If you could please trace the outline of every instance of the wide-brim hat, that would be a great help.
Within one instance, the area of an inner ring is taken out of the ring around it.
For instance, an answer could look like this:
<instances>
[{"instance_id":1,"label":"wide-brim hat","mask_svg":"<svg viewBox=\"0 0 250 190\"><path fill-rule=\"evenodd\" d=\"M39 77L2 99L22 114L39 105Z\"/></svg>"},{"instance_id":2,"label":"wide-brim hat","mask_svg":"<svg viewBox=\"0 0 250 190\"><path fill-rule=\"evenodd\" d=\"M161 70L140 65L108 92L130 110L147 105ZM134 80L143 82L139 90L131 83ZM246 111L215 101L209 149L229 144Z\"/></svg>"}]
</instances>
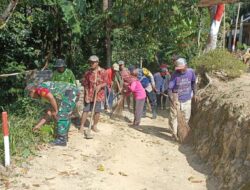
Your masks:
<instances>
[{"instance_id":1,"label":"wide-brim hat","mask_svg":"<svg viewBox=\"0 0 250 190\"><path fill-rule=\"evenodd\" d=\"M67 66L64 60L62 59L57 59L55 64L54 67L58 68L62 67L66 67Z\"/></svg>"}]
</instances>

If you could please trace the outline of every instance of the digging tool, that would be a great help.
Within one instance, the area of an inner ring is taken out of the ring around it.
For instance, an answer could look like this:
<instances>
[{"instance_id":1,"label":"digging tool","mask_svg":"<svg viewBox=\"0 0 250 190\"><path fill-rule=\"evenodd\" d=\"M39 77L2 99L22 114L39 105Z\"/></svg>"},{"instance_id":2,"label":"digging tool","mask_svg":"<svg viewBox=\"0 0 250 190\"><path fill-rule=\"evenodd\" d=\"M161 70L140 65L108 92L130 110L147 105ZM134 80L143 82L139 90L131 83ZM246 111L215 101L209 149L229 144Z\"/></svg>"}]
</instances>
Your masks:
<instances>
[{"instance_id":1,"label":"digging tool","mask_svg":"<svg viewBox=\"0 0 250 190\"><path fill-rule=\"evenodd\" d=\"M121 92L117 92L119 93L116 93L112 100L113 102L120 94L121 96Z\"/></svg>"},{"instance_id":2,"label":"digging tool","mask_svg":"<svg viewBox=\"0 0 250 190\"><path fill-rule=\"evenodd\" d=\"M168 94L162 93L160 94L164 95L162 96L169 97Z\"/></svg>"},{"instance_id":3,"label":"digging tool","mask_svg":"<svg viewBox=\"0 0 250 190\"><path fill-rule=\"evenodd\" d=\"M96 103L97 95L96 90L94 93L94 101L93 106L91 111L91 115L89 125L87 130L85 130L85 131L84 135L85 133L85 138L88 139L93 139L93 135L91 135L91 129L93 122L93 118L94 116Z\"/></svg>"},{"instance_id":4,"label":"digging tool","mask_svg":"<svg viewBox=\"0 0 250 190\"><path fill-rule=\"evenodd\" d=\"M110 91L109 93L108 91L108 96L106 96L106 105L108 109L113 109L111 108L110 107L109 103L110 95L112 90L112 86L111 84ZM107 89L109 92L108 86ZM112 99L112 101L113 101L113 100Z\"/></svg>"}]
</instances>

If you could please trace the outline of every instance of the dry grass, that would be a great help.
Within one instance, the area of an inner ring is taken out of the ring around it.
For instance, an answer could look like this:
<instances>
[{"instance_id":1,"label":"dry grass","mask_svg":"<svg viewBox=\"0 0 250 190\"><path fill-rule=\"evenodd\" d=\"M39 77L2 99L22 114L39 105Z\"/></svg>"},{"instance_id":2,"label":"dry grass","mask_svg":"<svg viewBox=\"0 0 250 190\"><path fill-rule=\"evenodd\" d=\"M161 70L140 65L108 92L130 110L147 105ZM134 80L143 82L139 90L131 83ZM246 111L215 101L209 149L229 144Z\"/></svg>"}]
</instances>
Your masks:
<instances>
[{"instance_id":1,"label":"dry grass","mask_svg":"<svg viewBox=\"0 0 250 190\"><path fill-rule=\"evenodd\" d=\"M180 143L186 143L188 140L190 129L181 110L179 109L181 108L177 108L177 113L178 129L178 135Z\"/></svg>"},{"instance_id":2,"label":"dry grass","mask_svg":"<svg viewBox=\"0 0 250 190\"><path fill-rule=\"evenodd\" d=\"M118 116L118 117L122 116L123 109L125 96L123 95L122 95L113 108L112 111L111 117Z\"/></svg>"}]
</instances>

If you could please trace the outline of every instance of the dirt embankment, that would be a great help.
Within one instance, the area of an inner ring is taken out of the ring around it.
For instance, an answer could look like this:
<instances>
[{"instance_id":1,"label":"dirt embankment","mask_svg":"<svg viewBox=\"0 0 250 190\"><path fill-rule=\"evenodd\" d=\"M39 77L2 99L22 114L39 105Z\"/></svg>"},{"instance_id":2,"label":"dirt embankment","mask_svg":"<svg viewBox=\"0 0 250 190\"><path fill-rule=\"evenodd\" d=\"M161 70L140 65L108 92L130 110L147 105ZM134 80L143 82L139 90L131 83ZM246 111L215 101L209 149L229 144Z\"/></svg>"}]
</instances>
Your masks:
<instances>
[{"instance_id":1,"label":"dirt embankment","mask_svg":"<svg viewBox=\"0 0 250 190\"><path fill-rule=\"evenodd\" d=\"M197 105L193 106L191 124L193 131L193 144L197 153L212 169L213 173L218 179L220 183L218 189L223 190L250 189L250 100L250 75L246 74L240 78L229 82L220 82L216 79L212 78L212 84L201 95L201 100Z\"/></svg>"}]
</instances>

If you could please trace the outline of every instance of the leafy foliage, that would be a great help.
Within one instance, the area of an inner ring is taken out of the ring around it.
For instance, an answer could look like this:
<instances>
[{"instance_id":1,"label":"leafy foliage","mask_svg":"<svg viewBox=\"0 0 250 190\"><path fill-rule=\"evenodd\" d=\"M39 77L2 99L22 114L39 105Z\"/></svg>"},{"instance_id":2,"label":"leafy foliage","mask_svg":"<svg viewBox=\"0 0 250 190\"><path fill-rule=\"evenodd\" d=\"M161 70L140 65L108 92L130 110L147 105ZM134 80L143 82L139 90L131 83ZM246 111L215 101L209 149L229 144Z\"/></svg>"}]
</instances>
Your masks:
<instances>
[{"instance_id":1,"label":"leafy foliage","mask_svg":"<svg viewBox=\"0 0 250 190\"><path fill-rule=\"evenodd\" d=\"M0 43L4 48L0 48L0 69L1 73L23 72L25 70L42 68L47 60L49 63L49 68L53 68L54 60L61 57L66 59L68 67L73 70L79 80L87 67L87 59L92 54L98 55L101 61L101 66L106 67L106 27L110 30L112 50L112 57L113 63L121 59L126 61L127 65L134 64L138 64L142 58L144 67L157 68L159 63L165 62L171 65L171 58L173 54L177 54L187 58L189 60L196 55L201 54L203 48L206 43L210 22L208 12L206 8L201 9L196 6L198 0L173 0L168 2L160 0L145 1L145 0L132 1L118 0L112 1L112 7L103 13L102 6L103 1L99 0L23 0L18 5L12 17L5 28L0 31ZM16 77L0 78L3 91L0 92L0 104L4 105L6 101L14 101L23 95L24 81L24 75L19 75ZM231 16L235 14L236 6L230 4L227 8L227 16L226 21L230 22ZM1 11L8 4L7 0L0 3ZM221 47L222 35L219 35L219 47ZM244 4L243 9L243 13L247 8L249 4ZM200 36L199 41L198 45L198 36ZM228 24L225 28L229 28Z\"/></svg>"},{"instance_id":2,"label":"leafy foliage","mask_svg":"<svg viewBox=\"0 0 250 190\"><path fill-rule=\"evenodd\" d=\"M25 158L32 154L34 154L37 144L41 143L45 143L49 142L52 138L53 132L51 125L45 125L40 134L32 133L32 129L38 120L41 115L41 111L39 108L40 105L36 102L27 98L23 98L12 104L7 108L9 125L10 135L10 151L12 156ZM4 155L4 151L1 147L0 152L0 159L2 160ZM3 138L0 138L0 146L3 147ZM0 134L2 137L2 130Z\"/></svg>"},{"instance_id":3,"label":"leafy foliage","mask_svg":"<svg viewBox=\"0 0 250 190\"><path fill-rule=\"evenodd\" d=\"M47 61L51 70L56 58L65 58L68 66L80 80L87 67L87 60L90 55L94 54L98 55L101 61L101 66L106 67L106 35L110 31L112 50L112 56L113 62L123 59L128 64L137 64L143 58L143 66L157 69L159 64L165 60L171 66L171 55L177 54L190 59L200 53L206 42L210 22L207 10L196 7L198 0L173 0L169 1L157 0L108 0L113 3L111 8L104 12L102 8L103 1L99 0L22 0L17 6L14 13L5 27L0 30L0 74L18 72L23 73L14 77L0 78L1 89L0 94L0 105L9 111L12 154L26 157L33 152L34 144L49 140L52 134L50 125L45 127L39 136L31 133L31 128L38 119L40 112L38 106L24 97L25 76L23 71L35 69L41 69ZM204 66L207 72L216 69L222 69L228 71L231 76L238 76L239 70L245 69L239 62L224 52L220 55L216 52L193 59L193 65L198 69ZM0 0L0 13L8 4L9 0ZM227 15L233 15L235 11L235 6L230 5ZM198 47L197 35L200 35L200 42ZM0 156L4 151L0 149ZM246 5L243 11L248 10ZM227 56L222 60L222 55Z\"/></svg>"},{"instance_id":4,"label":"leafy foliage","mask_svg":"<svg viewBox=\"0 0 250 190\"><path fill-rule=\"evenodd\" d=\"M222 73L225 77L230 79L238 77L244 72L247 70L247 66L244 64L232 54L227 51L221 49L217 49L210 52L199 57L194 58L191 62L192 67L194 67L197 71L201 73L205 72L212 73L218 72Z\"/></svg>"},{"instance_id":5,"label":"leafy foliage","mask_svg":"<svg viewBox=\"0 0 250 190\"><path fill-rule=\"evenodd\" d=\"M138 63L141 56L151 64L156 62L155 58L156 54L160 58L160 62L164 60L169 61L171 56L175 53L188 57L192 57L196 54L198 49L197 45L198 27L200 15L201 13L195 5L196 1L170 1L168 4L163 1L138 1L134 2L116 1L112 10L113 22L117 22L116 27L113 31L113 60L122 59L128 60L129 63ZM204 33L202 30L202 37L205 37ZM205 40L201 41L205 43Z\"/></svg>"}]
</instances>

